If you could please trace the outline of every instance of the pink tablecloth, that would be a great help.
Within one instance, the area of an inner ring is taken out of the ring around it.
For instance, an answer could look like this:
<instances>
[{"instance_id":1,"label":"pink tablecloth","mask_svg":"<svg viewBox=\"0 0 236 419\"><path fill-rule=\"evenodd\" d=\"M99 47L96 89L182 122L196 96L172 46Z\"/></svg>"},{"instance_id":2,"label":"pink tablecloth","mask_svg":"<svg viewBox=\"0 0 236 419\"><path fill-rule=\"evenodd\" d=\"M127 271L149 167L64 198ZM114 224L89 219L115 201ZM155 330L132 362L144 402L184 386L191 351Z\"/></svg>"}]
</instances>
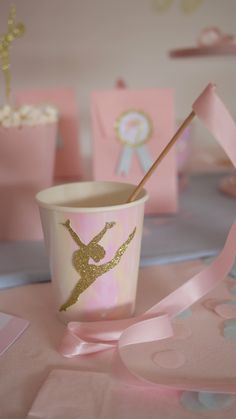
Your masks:
<instances>
[{"instance_id":1,"label":"pink tablecloth","mask_svg":"<svg viewBox=\"0 0 236 419\"><path fill-rule=\"evenodd\" d=\"M66 359L60 356L57 349L65 330L65 325L60 323L52 309L52 291L51 284L37 284L1 291L0 296L0 311L22 317L30 321L30 326L10 349L0 357L0 398L1 402L0 415L2 419L22 419L26 417L42 385L52 370L57 369L92 371L107 373L111 369L112 351L106 351L101 353L75 359ZM162 298L170 292L172 279L175 285L180 285L203 267L201 261L196 261L168 266L152 267L143 268L140 273L137 301L137 312L141 312ZM198 417L197 414L184 411L180 404L174 403L172 414L170 405L168 406L168 416L162 416L167 413L163 410L166 405L164 401L153 417L154 419L173 418L178 419ZM208 413L204 412L203 417L219 418L218 413L212 412ZM91 419L86 414L81 419ZM159 287L160 281L165 286ZM224 412L224 417L231 418ZM106 419L102 415L97 418ZM132 409L129 416L132 417Z\"/></svg>"}]
</instances>

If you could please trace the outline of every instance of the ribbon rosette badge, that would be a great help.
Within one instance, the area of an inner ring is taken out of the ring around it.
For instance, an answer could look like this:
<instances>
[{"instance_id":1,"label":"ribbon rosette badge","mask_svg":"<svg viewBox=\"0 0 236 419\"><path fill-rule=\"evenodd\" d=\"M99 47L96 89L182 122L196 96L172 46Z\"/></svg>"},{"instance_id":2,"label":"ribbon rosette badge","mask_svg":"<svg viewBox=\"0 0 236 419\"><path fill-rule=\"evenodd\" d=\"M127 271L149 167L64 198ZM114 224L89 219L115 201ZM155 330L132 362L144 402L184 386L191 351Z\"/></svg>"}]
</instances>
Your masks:
<instances>
[{"instance_id":1,"label":"ribbon rosette badge","mask_svg":"<svg viewBox=\"0 0 236 419\"><path fill-rule=\"evenodd\" d=\"M147 114L142 111L129 110L129 111L122 113L117 119L115 123L115 132L118 139L123 145L123 149L121 154L120 159L116 173L124 176L128 175L130 169L133 153L136 153L138 160L143 171L145 174L149 169L153 163L152 159L150 155L146 144L150 140L152 133L152 122L150 118Z\"/></svg>"}]
</instances>

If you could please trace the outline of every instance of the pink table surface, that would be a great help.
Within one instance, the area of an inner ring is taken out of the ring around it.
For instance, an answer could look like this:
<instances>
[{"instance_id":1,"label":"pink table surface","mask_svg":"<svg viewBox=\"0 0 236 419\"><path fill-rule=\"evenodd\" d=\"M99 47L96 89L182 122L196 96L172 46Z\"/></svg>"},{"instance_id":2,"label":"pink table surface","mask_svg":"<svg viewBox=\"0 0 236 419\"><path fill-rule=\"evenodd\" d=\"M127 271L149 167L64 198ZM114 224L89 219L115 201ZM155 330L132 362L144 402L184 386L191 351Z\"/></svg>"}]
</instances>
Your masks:
<instances>
[{"instance_id":1,"label":"pink table surface","mask_svg":"<svg viewBox=\"0 0 236 419\"><path fill-rule=\"evenodd\" d=\"M0 398L1 402L0 419L18 419L25 418L40 388L51 371L57 369L109 372L111 367L112 351L107 351L75 359L65 359L56 351L65 330L65 325L60 323L52 309L52 290L51 283L37 284L0 291L0 311L22 317L30 321L30 326L10 349L0 357ZM172 277L175 284L179 285L199 271L203 267L203 263L199 261L171 265L155 267L149 267L141 269L137 297L137 312L142 312L171 291L170 286ZM209 413L197 414L186 411L180 405L176 405L173 413L168 406L168 418L187 419L201 417L221 417L213 412L208 416ZM165 402L163 402L155 415L155 419L164 419ZM156 280L158 276L158 281L165 281L168 277L167 285L162 287L161 293ZM220 413L225 417L230 418L225 411ZM132 417L132 411L129 416Z\"/></svg>"}]
</instances>

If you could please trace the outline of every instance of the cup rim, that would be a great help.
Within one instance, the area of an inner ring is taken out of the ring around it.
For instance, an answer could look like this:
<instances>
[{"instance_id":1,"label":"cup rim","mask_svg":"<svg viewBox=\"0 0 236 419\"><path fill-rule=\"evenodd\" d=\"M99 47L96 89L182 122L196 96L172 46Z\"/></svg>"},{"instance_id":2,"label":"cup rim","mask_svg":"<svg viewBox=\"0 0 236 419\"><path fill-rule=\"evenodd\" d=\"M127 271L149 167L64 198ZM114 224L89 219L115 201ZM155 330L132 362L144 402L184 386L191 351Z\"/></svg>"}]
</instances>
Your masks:
<instances>
[{"instance_id":1,"label":"cup rim","mask_svg":"<svg viewBox=\"0 0 236 419\"><path fill-rule=\"evenodd\" d=\"M145 188L142 188L139 194L140 197L137 198L133 201L129 203L117 204L104 206L94 207L75 207L65 206L58 204L49 203L43 200L43 195L51 191L54 191L58 189L65 188L69 188L73 186L82 184L87 185L96 183L99 184L106 184L127 185L127 187L132 187L135 189L137 185L125 182L105 181L80 181L74 182L61 184L50 187L42 190L37 193L35 198L39 206L39 207L47 209L59 211L63 211L79 213L87 212L89 213L105 211L109 211L128 208L139 205L139 204L143 204L147 201L149 197L147 192Z\"/></svg>"}]
</instances>

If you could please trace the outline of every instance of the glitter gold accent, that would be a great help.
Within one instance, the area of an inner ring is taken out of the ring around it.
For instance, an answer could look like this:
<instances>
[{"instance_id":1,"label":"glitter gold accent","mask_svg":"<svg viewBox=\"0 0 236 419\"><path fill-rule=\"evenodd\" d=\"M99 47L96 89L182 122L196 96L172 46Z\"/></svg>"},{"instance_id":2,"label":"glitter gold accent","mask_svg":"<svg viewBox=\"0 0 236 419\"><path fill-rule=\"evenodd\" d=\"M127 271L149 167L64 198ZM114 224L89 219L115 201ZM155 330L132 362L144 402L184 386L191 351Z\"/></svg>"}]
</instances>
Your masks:
<instances>
[{"instance_id":1,"label":"glitter gold accent","mask_svg":"<svg viewBox=\"0 0 236 419\"><path fill-rule=\"evenodd\" d=\"M0 57L1 67L4 75L5 83L5 87L6 99L9 100L11 88L11 83L10 62L10 55L9 51L12 43L16 38L20 37L24 34L25 30L25 26L21 23L16 23L16 7L13 5L10 10L8 21L7 32L0 37Z\"/></svg>"},{"instance_id":2,"label":"glitter gold accent","mask_svg":"<svg viewBox=\"0 0 236 419\"><path fill-rule=\"evenodd\" d=\"M203 0L181 0L180 5L180 9L185 13L191 13L195 11L203 2ZM174 2L174 0L152 0L152 2L154 9L158 12L163 12L167 11Z\"/></svg>"},{"instance_id":3,"label":"glitter gold accent","mask_svg":"<svg viewBox=\"0 0 236 419\"><path fill-rule=\"evenodd\" d=\"M173 2L173 0L153 0L153 5L156 11L161 12L163 12L167 10Z\"/></svg>"},{"instance_id":4,"label":"glitter gold accent","mask_svg":"<svg viewBox=\"0 0 236 419\"><path fill-rule=\"evenodd\" d=\"M136 232L136 226L125 242L120 246L112 260L101 265L89 264L89 259L92 258L96 263L105 257L105 249L100 245L98 243L107 231L113 227L117 223L113 222L107 222L102 230L86 245L81 240L77 234L72 228L70 224L70 219L61 224L66 227L75 242L80 248L74 252L72 258L72 262L75 269L80 275L80 278L73 290L68 300L60 307L59 311L66 311L68 308L76 303L81 293L83 293L97 278L115 267L119 263L129 244L132 240Z\"/></svg>"},{"instance_id":5,"label":"glitter gold accent","mask_svg":"<svg viewBox=\"0 0 236 419\"><path fill-rule=\"evenodd\" d=\"M183 12L187 13L191 13L195 11L203 2L203 0L182 0L181 5Z\"/></svg>"}]
</instances>

